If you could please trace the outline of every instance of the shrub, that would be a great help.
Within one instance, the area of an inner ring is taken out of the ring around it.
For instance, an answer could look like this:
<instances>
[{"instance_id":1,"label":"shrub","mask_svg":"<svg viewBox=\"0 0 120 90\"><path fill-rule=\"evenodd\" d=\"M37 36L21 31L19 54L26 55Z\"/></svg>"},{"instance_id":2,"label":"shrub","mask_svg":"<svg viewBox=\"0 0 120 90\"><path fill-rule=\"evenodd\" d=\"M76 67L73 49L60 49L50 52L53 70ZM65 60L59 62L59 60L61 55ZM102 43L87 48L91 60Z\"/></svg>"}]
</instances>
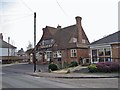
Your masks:
<instances>
[{"instance_id":1,"label":"shrub","mask_svg":"<svg viewBox=\"0 0 120 90\"><path fill-rule=\"evenodd\" d=\"M56 64L51 64L48 66L49 70L53 70L52 71L58 70L58 68Z\"/></svg>"},{"instance_id":2,"label":"shrub","mask_svg":"<svg viewBox=\"0 0 120 90\"><path fill-rule=\"evenodd\" d=\"M111 71L119 71L120 69L120 65L117 63L111 63Z\"/></svg>"},{"instance_id":3,"label":"shrub","mask_svg":"<svg viewBox=\"0 0 120 90\"><path fill-rule=\"evenodd\" d=\"M118 63L112 62L100 62L96 64L91 64L88 68L89 72L107 72L105 73L110 72L108 73L114 72L118 72L120 68L120 65Z\"/></svg>"},{"instance_id":4,"label":"shrub","mask_svg":"<svg viewBox=\"0 0 120 90\"><path fill-rule=\"evenodd\" d=\"M89 66L88 67L89 72L97 72L97 69L96 64L92 64Z\"/></svg>"},{"instance_id":5,"label":"shrub","mask_svg":"<svg viewBox=\"0 0 120 90\"><path fill-rule=\"evenodd\" d=\"M99 62L101 63L97 63L96 66L99 72L114 72L119 71L119 67L120 68L118 63L112 62Z\"/></svg>"},{"instance_id":6,"label":"shrub","mask_svg":"<svg viewBox=\"0 0 120 90\"><path fill-rule=\"evenodd\" d=\"M68 62L64 62L64 68L68 68L69 66Z\"/></svg>"},{"instance_id":7,"label":"shrub","mask_svg":"<svg viewBox=\"0 0 120 90\"><path fill-rule=\"evenodd\" d=\"M74 67L79 65L78 64L76 61L72 61L70 65L70 67Z\"/></svg>"}]
</instances>

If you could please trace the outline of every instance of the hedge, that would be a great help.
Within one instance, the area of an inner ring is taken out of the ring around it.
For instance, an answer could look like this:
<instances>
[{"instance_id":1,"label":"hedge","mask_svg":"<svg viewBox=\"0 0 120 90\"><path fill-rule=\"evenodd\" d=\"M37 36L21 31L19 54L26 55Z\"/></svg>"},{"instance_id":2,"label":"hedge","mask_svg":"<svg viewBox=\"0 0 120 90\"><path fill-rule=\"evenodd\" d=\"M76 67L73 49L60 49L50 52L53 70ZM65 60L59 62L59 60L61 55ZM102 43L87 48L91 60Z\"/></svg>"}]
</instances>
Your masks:
<instances>
[{"instance_id":1,"label":"hedge","mask_svg":"<svg viewBox=\"0 0 120 90\"><path fill-rule=\"evenodd\" d=\"M79 65L78 64L76 61L72 61L70 65L70 67L74 67Z\"/></svg>"},{"instance_id":2,"label":"hedge","mask_svg":"<svg viewBox=\"0 0 120 90\"><path fill-rule=\"evenodd\" d=\"M58 70L58 66L55 64L49 64L48 68L50 69L48 70L56 71L54 70Z\"/></svg>"},{"instance_id":3,"label":"hedge","mask_svg":"<svg viewBox=\"0 0 120 90\"><path fill-rule=\"evenodd\" d=\"M96 64L91 64L88 68L89 72L107 72L105 73L110 72L108 73L114 72L118 72L120 68L120 65L118 63L112 62L100 62Z\"/></svg>"}]
</instances>

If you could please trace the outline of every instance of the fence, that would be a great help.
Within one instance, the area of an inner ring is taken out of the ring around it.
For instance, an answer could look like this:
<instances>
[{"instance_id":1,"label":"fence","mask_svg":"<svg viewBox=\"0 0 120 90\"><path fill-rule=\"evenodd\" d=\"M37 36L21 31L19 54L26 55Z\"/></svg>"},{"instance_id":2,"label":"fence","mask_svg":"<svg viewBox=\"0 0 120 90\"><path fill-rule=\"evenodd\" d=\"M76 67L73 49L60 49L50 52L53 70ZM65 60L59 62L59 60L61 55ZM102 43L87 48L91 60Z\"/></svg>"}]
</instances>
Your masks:
<instances>
[{"instance_id":1,"label":"fence","mask_svg":"<svg viewBox=\"0 0 120 90\"><path fill-rule=\"evenodd\" d=\"M4 56L0 57L1 61L2 59L2 64L5 64L18 62L24 62L28 60L28 57L26 56Z\"/></svg>"}]
</instances>

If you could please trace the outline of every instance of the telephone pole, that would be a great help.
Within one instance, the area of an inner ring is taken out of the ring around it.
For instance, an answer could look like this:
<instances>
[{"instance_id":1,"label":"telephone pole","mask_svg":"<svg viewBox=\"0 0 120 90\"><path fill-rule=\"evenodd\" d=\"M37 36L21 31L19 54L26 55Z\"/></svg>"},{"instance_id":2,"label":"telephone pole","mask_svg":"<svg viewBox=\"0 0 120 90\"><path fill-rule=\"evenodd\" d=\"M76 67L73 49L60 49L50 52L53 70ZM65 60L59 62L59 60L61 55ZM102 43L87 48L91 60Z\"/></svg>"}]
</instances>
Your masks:
<instances>
[{"instance_id":1,"label":"telephone pole","mask_svg":"<svg viewBox=\"0 0 120 90\"><path fill-rule=\"evenodd\" d=\"M36 44L36 12L34 12L34 45L33 58L34 70L35 73L36 69L36 46L35 48Z\"/></svg>"},{"instance_id":2,"label":"telephone pole","mask_svg":"<svg viewBox=\"0 0 120 90\"><path fill-rule=\"evenodd\" d=\"M10 49L9 43L10 45L10 37L8 37L8 61L9 63L9 58L10 52L9 47Z\"/></svg>"}]
</instances>

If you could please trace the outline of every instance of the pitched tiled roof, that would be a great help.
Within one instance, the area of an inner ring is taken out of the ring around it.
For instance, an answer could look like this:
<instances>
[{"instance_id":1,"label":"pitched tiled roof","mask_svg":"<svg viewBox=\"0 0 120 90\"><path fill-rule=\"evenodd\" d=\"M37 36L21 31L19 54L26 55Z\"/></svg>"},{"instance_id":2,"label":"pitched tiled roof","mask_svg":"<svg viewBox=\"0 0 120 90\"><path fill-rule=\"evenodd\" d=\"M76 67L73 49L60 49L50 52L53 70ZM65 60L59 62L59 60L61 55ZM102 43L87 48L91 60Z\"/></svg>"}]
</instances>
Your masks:
<instances>
[{"instance_id":1,"label":"pitched tiled roof","mask_svg":"<svg viewBox=\"0 0 120 90\"><path fill-rule=\"evenodd\" d=\"M85 48L87 47L83 47L87 45L87 44L79 44L80 43L76 42L72 43L74 42L70 43L70 41L73 37L74 38L78 39L78 30L76 26L76 25L77 24L73 25L63 28L59 29L54 36L55 41L57 45L56 49L61 49L74 48L79 48L77 47L81 48ZM83 37L82 38L84 39L88 38L87 37L83 29L82 33L83 35L82 34ZM88 40L88 45L89 44L89 40L87 39ZM78 47L78 44L80 45Z\"/></svg>"},{"instance_id":2,"label":"pitched tiled roof","mask_svg":"<svg viewBox=\"0 0 120 90\"><path fill-rule=\"evenodd\" d=\"M53 49L60 49L75 48L85 48L85 45L86 47L88 43L89 45L89 41L81 25L81 17L77 17L76 20L77 23L74 25L68 26L64 28L61 28L61 26L58 26L57 28L46 26L47 27L43 29L43 35L41 39L38 43L36 47L38 48L42 40L54 39L55 43L53 45ZM84 39L84 43L83 41Z\"/></svg>"},{"instance_id":3,"label":"pitched tiled roof","mask_svg":"<svg viewBox=\"0 0 120 90\"><path fill-rule=\"evenodd\" d=\"M0 48L16 48L16 47L10 44L9 44L3 40L1 38L0 40Z\"/></svg>"},{"instance_id":4,"label":"pitched tiled roof","mask_svg":"<svg viewBox=\"0 0 120 90\"><path fill-rule=\"evenodd\" d=\"M120 44L120 31L118 31L105 37L96 41L91 43L91 45L96 44L101 44L114 43L118 43L119 42Z\"/></svg>"},{"instance_id":5,"label":"pitched tiled roof","mask_svg":"<svg viewBox=\"0 0 120 90\"><path fill-rule=\"evenodd\" d=\"M46 26L49 31L51 34L52 35L53 35L57 32L56 28L48 26Z\"/></svg>"},{"instance_id":6,"label":"pitched tiled roof","mask_svg":"<svg viewBox=\"0 0 120 90\"><path fill-rule=\"evenodd\" d=\"M69 42L72 36L73 37L77 38L77 29L76 25L71 25L73 26L69 26L65 28L63 28L57 31L55 35L54 36L55 41L58 46L57 48L60 49L64 49L64 48L72 46L72 47L76 47L76 44L75 43L71 44Z\"/></svg>"},{"instance_id":7,"label":"pitched tiled roof","mask_svg":"<svg viewBox=\"0 0 120 90\"><path fill-rule=\"evenodd\" d=\"M41 40L43 39L46 40L44 39L49 39L53 38L53 35L57 32L56 28L48 26L45 27L47 28L43 28L43 32L44 34L41 39Z\"/></svg>"}]
</instances>

